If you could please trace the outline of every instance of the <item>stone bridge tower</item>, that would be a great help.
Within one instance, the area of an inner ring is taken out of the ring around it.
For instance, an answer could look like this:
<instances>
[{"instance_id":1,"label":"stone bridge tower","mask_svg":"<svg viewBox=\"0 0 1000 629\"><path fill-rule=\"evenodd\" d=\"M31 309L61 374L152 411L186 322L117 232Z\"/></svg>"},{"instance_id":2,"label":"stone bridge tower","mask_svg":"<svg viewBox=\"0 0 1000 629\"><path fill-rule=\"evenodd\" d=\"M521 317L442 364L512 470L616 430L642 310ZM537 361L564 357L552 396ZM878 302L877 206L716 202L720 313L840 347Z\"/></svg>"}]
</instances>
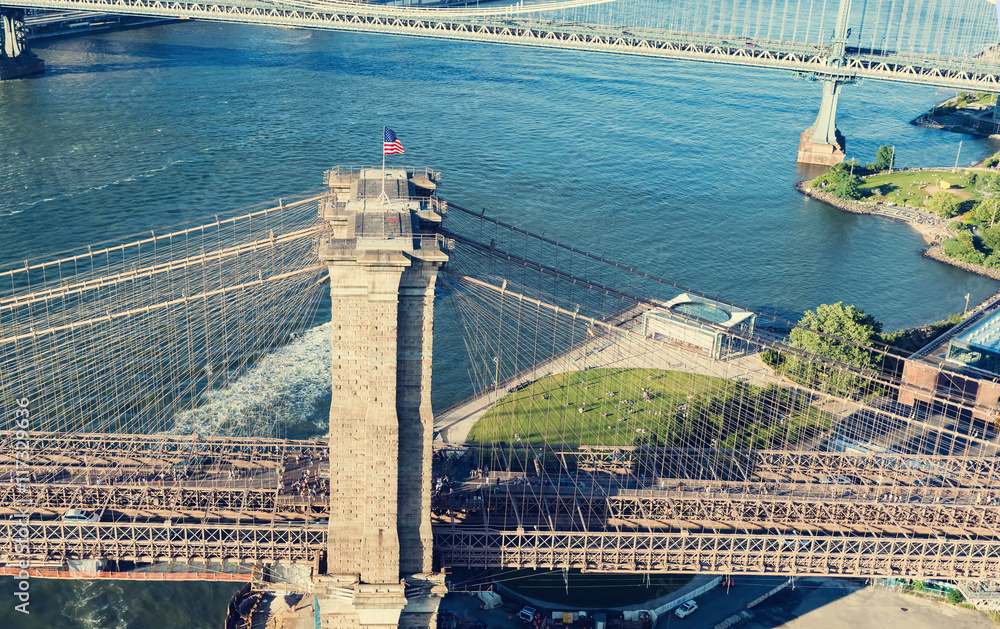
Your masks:
<instances>
[{"instance_id":1,"label":"stone bridge tower","mask_svg":"<svg viewBox=\"0 0 1000 629\"><path fill-rule=\"evenodd\" d=\"M332 303L333 391L330 420L331 509L326 573L313 584L325 627L433 627L438 602L445 591L442 575L432 574L432 536L430 520L430 498L433 416L430 402L434 290L438 269L447 259L442 239L433 232L446 211L444 202L432 195L440 174L427 170L338 168L325 173L332 193L320 209L332 232L320 242L320 259L328 265Z\"/></svg>"}]
</instances>

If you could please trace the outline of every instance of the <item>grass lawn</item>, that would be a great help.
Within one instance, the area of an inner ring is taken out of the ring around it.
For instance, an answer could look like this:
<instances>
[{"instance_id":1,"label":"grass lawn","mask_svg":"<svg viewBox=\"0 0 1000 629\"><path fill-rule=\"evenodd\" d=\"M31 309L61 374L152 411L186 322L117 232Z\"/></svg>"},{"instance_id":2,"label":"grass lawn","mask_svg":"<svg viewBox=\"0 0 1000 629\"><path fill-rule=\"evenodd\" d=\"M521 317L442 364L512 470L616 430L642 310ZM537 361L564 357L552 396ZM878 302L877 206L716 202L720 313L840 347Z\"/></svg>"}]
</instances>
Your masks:
<instances>
[{"instance_id":1,"label":"grass lawn","mask_svg":"<svg viewBox=\"0 0 1000 629\"><path fill-rule=\"evenodd\" d=\"M634 368L611 368L563 373L543 378L505 396L478 421L467 437L467 442L481 445L501 443L626 446L648 443L655 437L662 445L700 447L761 447L776 446L808 436L808 429L829 426L829 416L802 402L795 402L783 388L764 389L733 380L675 371Z\"/></svg>"},{"instance_id":2,"label":"grass lawn","mask_svg":"<svg viewBox=\"0 0 1000 629\"><path fill-rule=\"evenodd\" d=\"M677 590L689 582L693 577L689 575L665 574L650 574L648 585L644 574L582 573L578 570L570 570L568 577L569 588L568 595L562 570L529 570L506 571L495 576L496 580L521 595L572 608L618 607L647 601Z\"/></svg>"},{"instance_id":3,"label":"grass lawn","mask_svg":"<svg viewBox=\"0 0 1000 629\"><path fill-rule=\"evenodd\" d=\"M964 189L965 173L961 168L957 174L948 170L907 172L875 175L864 178L861 188L862 194L880 201L902 205L923 207L927 199L938 190L942 179L951 185L950 191L964 201L969 200L980 201L981 197L972 189ZM874 189L880 189L883 195L877 197L874 193Z\"/></svg>"}]
</instances>

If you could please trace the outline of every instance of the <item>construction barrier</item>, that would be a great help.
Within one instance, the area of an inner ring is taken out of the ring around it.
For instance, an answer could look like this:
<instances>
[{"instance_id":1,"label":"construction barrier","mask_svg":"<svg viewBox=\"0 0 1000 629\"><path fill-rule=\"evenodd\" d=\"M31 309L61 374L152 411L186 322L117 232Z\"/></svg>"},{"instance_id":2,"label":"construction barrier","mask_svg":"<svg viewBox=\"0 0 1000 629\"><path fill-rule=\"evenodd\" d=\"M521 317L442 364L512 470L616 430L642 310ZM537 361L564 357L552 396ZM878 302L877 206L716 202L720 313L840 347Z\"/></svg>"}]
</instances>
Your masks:
<instances>
[{"instance_id":1,"label":"construction barrier","mask_svg":"<svg viewBox=\"0 0 1000 629\"><path fill-rule=\"evenodd\" d=\"M745 619L751 618L752 614L749 612L744 610L716 624L714 629L728 629Z\"/></svg>"},{"instance_id":2,"label":"construction barrier","mask_svg":"<svg viewBox=\"0 0 1000 629\"><path fill-rule=\"evenodd\" d=\"M745 608L749 609L755 606L785 588L789 586L792 582L793 577L782 584L777 586L771 590L747 604Z\"/></svg>"}]
</instances>

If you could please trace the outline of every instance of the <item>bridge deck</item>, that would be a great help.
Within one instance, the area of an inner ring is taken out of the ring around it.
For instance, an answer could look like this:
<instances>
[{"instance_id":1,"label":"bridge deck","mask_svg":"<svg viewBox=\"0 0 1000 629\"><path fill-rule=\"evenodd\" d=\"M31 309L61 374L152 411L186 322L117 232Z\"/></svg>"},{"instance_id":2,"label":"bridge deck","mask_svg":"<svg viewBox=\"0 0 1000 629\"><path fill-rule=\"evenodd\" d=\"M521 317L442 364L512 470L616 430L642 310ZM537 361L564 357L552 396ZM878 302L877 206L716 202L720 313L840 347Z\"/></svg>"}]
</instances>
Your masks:
<instances>
[{"instance_id":1,"label":"bridge deck","mask_svg":"<svg viewBox=\"0 0 1000 629\"><path fill-rule=\"evenodd\" d=\"M613 25L549 19L544 13L529 16L507 6L499 11L413 10L348 3L263 5L254 2L224 3L160 2L156 0L14 0L10 6L71 11L83 11L293 27L386 34L633 55L728 64L839 77L849 81L857 77L962 89L996 91L1000 81L994 51L987 49L966 57L854 47L841 60L831 64L832 45L767 38L749 38L725 34L721 35L654 28L632 27L624 31L618 22Z\"/></svg>"}]
</instances>

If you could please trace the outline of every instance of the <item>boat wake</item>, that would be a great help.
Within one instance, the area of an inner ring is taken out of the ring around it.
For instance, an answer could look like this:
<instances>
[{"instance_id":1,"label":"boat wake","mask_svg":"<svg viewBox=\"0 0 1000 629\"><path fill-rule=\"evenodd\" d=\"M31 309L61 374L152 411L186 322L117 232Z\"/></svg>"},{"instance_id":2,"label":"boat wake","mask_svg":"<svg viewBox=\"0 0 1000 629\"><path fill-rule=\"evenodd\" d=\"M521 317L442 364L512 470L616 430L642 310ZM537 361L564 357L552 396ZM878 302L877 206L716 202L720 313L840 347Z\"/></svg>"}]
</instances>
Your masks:
<instances>
[{"instance_id":1,"label":"boat wake","mask_svg":"<svg viewBox=\"0 0 1000 629\"><path fill-rule=\"evenodd\" d=\"M303 332L296 339L258 361L249 371L229 385L206 394L199 407L176 414L171 434L278 436L300 438L327 433L332 370L331 323L327 322Z\"/></svg>"}]
</instances>

